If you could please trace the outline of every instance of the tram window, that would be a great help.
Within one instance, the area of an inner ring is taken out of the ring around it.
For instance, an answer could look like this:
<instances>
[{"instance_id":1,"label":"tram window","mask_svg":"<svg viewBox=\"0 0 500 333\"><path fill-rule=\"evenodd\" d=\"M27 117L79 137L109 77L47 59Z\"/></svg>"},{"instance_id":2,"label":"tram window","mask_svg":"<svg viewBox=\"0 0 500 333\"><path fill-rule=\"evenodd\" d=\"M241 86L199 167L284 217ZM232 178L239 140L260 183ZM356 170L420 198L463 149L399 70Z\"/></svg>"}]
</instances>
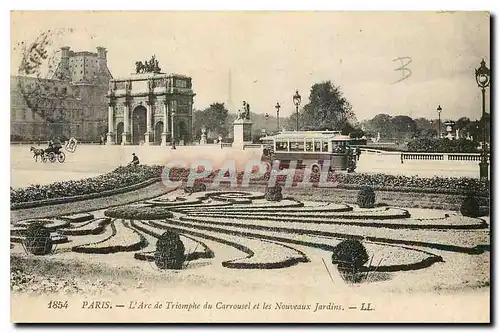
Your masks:
<instances>
[{"instance_id":1,"label":"tram window","mask_svg":"<svg viewBox=\"0 0 500 333\"><path fill-rule=\"evenodd\" d=\"M276 142L276 151L286 151L288 150L287 143L288 142Z\"/></svg>"},{"instance_id":2,"label":"tram window","mask_svg":"<svg viewBox=\"0 0 500 333\"><path fill-rule=\"evenodd\" d=\"M311 142L306 142L305 150L310 152L313 151L313 143Z\"/></svg>"},{"instance_id":3,"label":"tram window","mask_svg":"<svg viewBox=\"0 0 500 333\"><path fill-rule=\"evenodd\" d=\"M320 152L321 150L321 142L314 142L314 151L316 152Z\"/></svg>"},{"instance_id":4,"label":"tram window","mask_svg":"<svg viewBox=\"0 0 500 333\"><path fill-rule=\"evenodd\" d=\"M302 142L290 142L290 151L304 151L304 143Z\"/></svg>"},{"instance_id":5,"label":"tram window","mask_svg":"<svg viewBox=\"0 0 500 333\"><path fill-rule=\"evenodd\" d=\"M327 152L328 152L328 142L323 142L322 145L322 151Z\"/></svg>"}]
</instances>

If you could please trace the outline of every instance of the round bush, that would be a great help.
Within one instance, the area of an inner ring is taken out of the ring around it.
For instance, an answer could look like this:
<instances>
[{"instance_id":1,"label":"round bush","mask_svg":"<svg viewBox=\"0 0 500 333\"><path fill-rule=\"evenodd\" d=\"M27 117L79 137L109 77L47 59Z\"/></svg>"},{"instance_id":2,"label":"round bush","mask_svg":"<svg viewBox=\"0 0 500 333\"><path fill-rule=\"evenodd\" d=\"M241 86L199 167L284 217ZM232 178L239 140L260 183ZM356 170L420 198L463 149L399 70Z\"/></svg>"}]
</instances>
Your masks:
<instances>
[{"instance_id":1,"label":"round bush","mask_svg":"<svg viewBox=\"0 0 500 333\"><path fill-rule=\"evenodd\" d=\"M179 234L172 231L167 231L160 236L157 241L156 246L156 250L154 256L155 263L159 269L182 269L182 266L185 260L185 256L184 253L185 249L184 245L180 239Z\"/></svg>"},{"instance_id":2,"label":"round bush","mask_svg":"<svg viewBox=\"0 0 500 333\"><path fill-rule=\"evenodd\" d=\"M476 198L472 196L468 196L462 203L460 209L460 211L463 216L472 217L477 217L481 216L479 208L479 204Z\"/></svg>"},{"instance_id":3,"label":"round bush","mask_svg":"<svg viewBox=\"0 0 500 333\"><path fill-rule=\"evenodd\" d=\"M375 205L375 193L372 187L368 186L362 186L358 193L357 199L357 203L360 208L373 208Z\"/></svg>"},{"instance_id":4,"label":"round bush","mask_svg":"<svg viewBox=\"0 0 500 333\"><path fill-rule=\"evenodd\" d=\"M281 186L277 185L274 187L267 187L265 191L265 196L264 196L267 201L280 201L283 199L282 190Z\"/></svg>"},{"instance_id":5,"label":"round bush","mask_svg":"<svg viewBox=\"0 0 500 333\"><path fill-rule=\"evenodd\" d=\"M344 267L348 267L358 269L364 265L368 260L368 255L366 249L362 243L358 240L354 239L346 239L338 244L334 249L332 255L332 263Z\"/></svg>"},{"instance_id":6,"label":"round bush","mask_svg":"<svg viewBox=\"0 0 500 333\"><path fill-rule=\"evenodd\" d=\"M41 223L34 223L28 227L26 231L25 246L28 252L37 255L46 255L52 252L52 246L53 248L52 240L50 235L50 231Z\"/></svg>"},{"instance_id":7,"label":"round bush","mask_svg":"<svg viewBox=\"0 0 500 333\"><path fill-rule=\"evenodd\" d=\"M123 206L111 208L105 211L104 215L108 217L115 218L127 219L132 220L155 220L169 218L173 217L173 215L169 208L160 206L153 206L149 207L128 205L130 206Z\"/></svg>"}]
</instances>

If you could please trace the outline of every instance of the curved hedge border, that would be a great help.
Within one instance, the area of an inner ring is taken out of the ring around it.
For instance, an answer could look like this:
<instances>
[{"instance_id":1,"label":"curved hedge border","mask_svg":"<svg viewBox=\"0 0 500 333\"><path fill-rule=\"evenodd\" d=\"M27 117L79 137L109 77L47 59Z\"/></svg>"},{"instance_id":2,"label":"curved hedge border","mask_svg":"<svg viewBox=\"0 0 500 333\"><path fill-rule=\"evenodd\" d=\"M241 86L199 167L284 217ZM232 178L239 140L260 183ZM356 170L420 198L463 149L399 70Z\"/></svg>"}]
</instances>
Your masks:
<instances>
[{"instance_id":1,"label":"curved hedge border","mask_svg":"<svg viewBox=\"0 0 500 333\"><path fill-rule=\"evenodd\" d=\"M171 219L166 221L166 223L188 229L187 230L178 228L184 232L193 234L197 233L199 237L204 237L208 239L213 236L208 235L195 231L188 230L190 229L196 229L203 232L203 230L219 232L235 236L246 237L256 238L262 241L280 242L278 243L281 245L287 246L281 243L285 243L322 249L333 252L334 246L328 244L299 240L283 237L260 234L255 234L250 232L242 231L235 232L226 230L226 229L209 226L192 225ZM424 250L416 249L398 244L395 245L383 244L385 246L390 246L403 248L409 250L425 253L430 256L421 261L408 264L404 264L384 266L378 266L377 271L384 272L404 271L421 269L429 267L435 263L444 261L442 257ZM359 236L352 236L339 234L340 236L331 237L341 240L348 238L358 239L363 242L367 241L371 243L380 243L377 241L369 240ZM271 266L266 268L283 268L281 267L275 267ZM169 229L177 229L174 227L168 226ZM364 268L365 272L369 268ZM251 267L254 268L263 268L261 267ZM230 241L224 240L226 242Z\"/></svg>"},{"instance_id":2,"label":"curved hedge border","mask_svg":"<svg viewBox=\"0 0 500 333\"><path fill-rule=\"evenodd\" d=\"M82 245L78 245L71 248L72 251L75 252L82 253L86 253L85 250L86 250L85 246L94 245L96 245L107 241L113 237L116 236L117 230L116 232L116 228L114 225L114 221L111 221L110 223L105 226L110 226L110 227L112 231L111 235L107 237L96 242L86 244Z\"/></svg>"},{"instance_id":3,"label":"curved hedge border","mask_svg":"<svg viewBox=\"0 0 500 333\"><path fill-rule=\"evenodd\" d=\"M470 247L460 246L449 244L432 243L424 241L415 240L406 240L375 236L363 236L356 234L349 234L341 232L335 232L283 227L275 227L252 224L247 224L243 225L238 223L202 220L197 220L188 216L181 216L178 220L168 219L166 222L181 226L220 232L241 236L268 239L280 242L290 242L289 238L284 238L272 236L268 236L251 232L252 229L265 232L268 231L273 232L310 235L341 239L350 238L362 240L377 243L381 243L422 247L426 247L441 250L471 254L482 254L485 248L490 248L490 245ZM227 226L243 229L237 231L225 229ZM303 245L310 246L304 243Z\"/></svg>"},{"instance_id":4,"label":"curved hedge border","mask_svg":"<svg viewBox=\"0 0 500 333\"><path fill-rule=\"evenodd\" d=\"M209 235L190 230L180 229L155 222L152 222L152 225L163 229L172 229L184 234L188 233L193 235L211 240L234 247L243 252L249 254L246 257L227 260L222 262L221 265L226 268L241 269L274 269L290 267L302 262L310 262L303 252L286 245L267 240L259 239L254 239L256 240L273 244L290 249L297 252L298 256L279 261L259 262L244 262L256 256L255 255L254 251L242 244L238 243L219 237ZM248 237L238 235L239 237L248 238Z\"/></svg>"},{"instance_id":5,"label":"curved hedge border","mask_svg":"<svg viewBox=\"0 0 500 333\"><path fill-rule=\"evenodd\" d=\"M97 218L99 219L92 220L88 222L84 225L73 228L63 228L58 230L59 233L63 235L77 236L94 235L101 234L104 230L107 225L111 223L111 218ZM97 227L90 229L85 227L92 223L97 224Z\"/></svg>"},{"instance_id":6,"label":"curved hedge border","mask_svg":"<svg viewBox=\"0 0 500 333\"><path fill-rule=\"evenodd\" d=\"M156 182L161 181L161 178L152 178L137 184L111 190L104 191L96 193L87 194L69 197L53 198L35 201L21 203L17 203L11 204L11 210L15 210L31 208L57 204L61 204L92 199L110 196L113 195L120 194L139 189L150 185Z\"/></svg>"},{"instance_id":7,"label":"curved hedge border","mask_svg":"<svg viewBox=\"0 0 500 333\"><path fill-rule=\"evenodd\" d=\"M117 231L116 227L113 222L111 225L112 231L112 236L107 238L104 240L96 243L77 246L73 247L72 250L77 253L104 254L114 253L121 252L128 252L135 251L139 250L143 248L147 242L144 236L140 233L135 230L122 221L124 227L139 237L139 241L131 244L125 245L118 245L98 247L88 247L90 246L102 244L117 236Z\"/></svg>"}]
</instances>

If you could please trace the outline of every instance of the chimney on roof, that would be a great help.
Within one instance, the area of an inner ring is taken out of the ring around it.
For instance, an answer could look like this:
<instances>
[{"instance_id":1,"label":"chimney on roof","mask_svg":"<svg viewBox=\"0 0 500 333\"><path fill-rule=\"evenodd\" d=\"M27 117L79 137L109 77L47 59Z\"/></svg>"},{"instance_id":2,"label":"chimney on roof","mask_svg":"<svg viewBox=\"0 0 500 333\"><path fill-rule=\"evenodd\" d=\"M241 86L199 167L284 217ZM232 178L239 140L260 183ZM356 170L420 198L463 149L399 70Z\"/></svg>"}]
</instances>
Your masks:
<instances>
[{"instance_id":1,"label":"chimney on roof","mask_svg":"<svg viewBox=\"0 0 500 333\"><path fill-rule=\"evenodd\" d=\"M105 72L107 67L107 52L106 48L102 47L97 47L98 61L97 59L98 65L98 72Z\"/></svg>"}]
</instances>

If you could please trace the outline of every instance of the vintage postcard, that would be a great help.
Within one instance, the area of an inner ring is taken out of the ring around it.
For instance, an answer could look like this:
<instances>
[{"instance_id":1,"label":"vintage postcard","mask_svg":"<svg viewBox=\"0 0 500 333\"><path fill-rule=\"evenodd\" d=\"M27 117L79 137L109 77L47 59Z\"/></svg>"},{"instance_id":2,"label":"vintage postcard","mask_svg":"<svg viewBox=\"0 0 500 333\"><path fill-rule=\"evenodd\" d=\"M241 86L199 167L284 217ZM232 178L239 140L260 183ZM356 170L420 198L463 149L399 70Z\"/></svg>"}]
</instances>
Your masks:
<instances>
[{"instance_id":1,"label":"vintage postcard","mask_svg":"<svg viewBox=\"0 0 500 333\"><path fill-rule=\"evenodd\" d=\"M11 167L10 196L10 265L11 321L17 323L490 323L490 168L491 98L490 13L481 12L182 11L12 11L11 16L10 127Z\"/></svg>"}]
</instances>

